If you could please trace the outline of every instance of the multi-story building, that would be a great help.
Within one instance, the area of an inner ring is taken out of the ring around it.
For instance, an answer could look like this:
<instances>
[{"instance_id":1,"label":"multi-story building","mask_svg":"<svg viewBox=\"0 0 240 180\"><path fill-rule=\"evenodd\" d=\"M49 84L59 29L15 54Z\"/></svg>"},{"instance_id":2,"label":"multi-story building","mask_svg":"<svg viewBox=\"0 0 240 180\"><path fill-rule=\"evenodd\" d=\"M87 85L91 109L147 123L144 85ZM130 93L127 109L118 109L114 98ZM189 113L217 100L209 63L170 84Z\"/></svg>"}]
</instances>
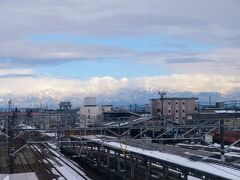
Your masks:
<instances>
[{"instance_id":1,"label":"multi-story building","mask_svg":"<svg viewBox=\"0 0 240 180\"><path fill-rule=\"evenodd\" d=\"M98 106L96 102L96 97L88 97L84 98L84 105L80 107L80 109L78 113L80 120L80 126L86 127L87 125L95 123L101 120L101 116L103 112L111 112L113 107L111 106L113 105L106 105Z\"/></svg>"},{"instance_id":2,"label":"multi-story building","mask_svg":"<svg viewBox=\"0 0 240 180\"><path fill-rule=\"evenodd\" d=\"M190 98L186 98L170 97L172 98L154 99L150 99L150 109L151 115L160 118L162 118L170 120L175 123L177 123L184 124L187 118L187 115L196 113L198 110L197 104L196 102L197 98L194 97ZM163 113L163 118L162 116Z\"/></svg>"}]
</instances>

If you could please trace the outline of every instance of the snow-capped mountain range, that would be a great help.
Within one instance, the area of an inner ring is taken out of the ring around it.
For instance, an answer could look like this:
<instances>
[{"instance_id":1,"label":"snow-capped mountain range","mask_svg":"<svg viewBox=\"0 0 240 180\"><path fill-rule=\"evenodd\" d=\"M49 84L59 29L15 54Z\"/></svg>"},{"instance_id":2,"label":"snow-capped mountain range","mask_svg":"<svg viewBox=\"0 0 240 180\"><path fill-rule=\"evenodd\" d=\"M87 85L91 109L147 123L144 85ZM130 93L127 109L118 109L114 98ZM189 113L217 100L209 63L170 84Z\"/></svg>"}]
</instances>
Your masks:
<instances>
[{"instance_id":1,"label":"snow-capped mountain range","mask_svg":"<svg viewBox=\"0 0 240 180\"><path fill-rule=\"evenodd\" d=\"M67 95L55 91L50 89L34 94L29 94L22 96L17 96L13 94L0 95L0 107L8 107L8 101L11 99L13 102L15 107L38 107L57 108L60 101L70 101L74 107L80 107L83 103L83 99L85 95L77 94ZM133 104L144 104L148 103L150 98L159 98L158 90L135 90L123 89L114 94L110 95L91 95L97 97L98 104L111 104L117 106ZM195 97L199 98L198 101L203 103L207 103L211 100L212 103L219 101L226 101L240 99L240 91L236 91L226 95L215 92L200 92L196 93L190 92L167 92L167 97Z\"/></svg>"}]
</instances>

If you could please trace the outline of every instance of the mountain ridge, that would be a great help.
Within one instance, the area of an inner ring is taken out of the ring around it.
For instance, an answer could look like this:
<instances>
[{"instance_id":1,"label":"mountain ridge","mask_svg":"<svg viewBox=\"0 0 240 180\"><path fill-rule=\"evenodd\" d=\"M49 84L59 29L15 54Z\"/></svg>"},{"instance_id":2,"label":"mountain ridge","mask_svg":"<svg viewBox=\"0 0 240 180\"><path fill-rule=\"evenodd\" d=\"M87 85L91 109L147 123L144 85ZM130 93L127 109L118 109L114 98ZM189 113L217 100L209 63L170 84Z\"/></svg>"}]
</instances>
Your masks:
<instances>
[{"instance_id":1,"label":"mountain ridge","mask_svg":"<svg viewBox=\"0 0 240 180\"><path fill-rule=\"evenodd\" d=\"M4 108L8 107L8 102L11 98L15 107L28 107L35 108L39 107L46 108L57 108L60 101L70 101L74 107L80 107L83 103L83 98L88 95L82 94L78 94L66 95L62 93L49 89L35 94L29 94L22 96L12 94L0 95L0 107ZM158 90L152 90L154 89L146 90L143 89L139 90L135 90L123 89L113 94L107 95L91 95L97 97L98 104L111 104L115 106L127 105L132 104L144 104L148 103L150 98L160 98L158 94ZM235 91L231 93L225 95L218 92L187 92L189 91L178 92L166 91L168 97L197 97L200 103L212 103L220 101L229 101L231 100L240 99L240 91Z\"/></svg>"}]
</instances>

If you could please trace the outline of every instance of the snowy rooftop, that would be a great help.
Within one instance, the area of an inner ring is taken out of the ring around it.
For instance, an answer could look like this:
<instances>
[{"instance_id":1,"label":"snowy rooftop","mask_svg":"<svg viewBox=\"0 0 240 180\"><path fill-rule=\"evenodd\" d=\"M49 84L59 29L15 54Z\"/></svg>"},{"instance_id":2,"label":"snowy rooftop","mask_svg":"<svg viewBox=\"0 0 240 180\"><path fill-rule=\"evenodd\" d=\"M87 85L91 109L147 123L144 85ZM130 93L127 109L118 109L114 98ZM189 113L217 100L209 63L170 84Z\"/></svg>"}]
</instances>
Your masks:
<instances>
[{"instance_id":1,"label":"snowy rooftop","mask_svg":"<svg viewBox=\"0 0 240 180\"><path fill-rule=\"evenodd\" d=\"M228 114L236 113L240 113L240 111L230 110L215 110L215 112L219 114L222 113L230 113Z\"/></svg>"},{"instance_id":2,"label":"snowy rooftop","mask_svg":"<svg viewBox=\"0 0 240 180\"><path fill-rule=\"evenodd\" d=\"M132 152L142 154L151 157L167 161L187 167L192 168L193 168L197 170L202 171L220 176L238 180L240 179L240 170L239 170L224 166L211 163L194 161L191 160L180 156L166 153L163 153L159 151L155 151L147 150L127 145L125 150ZM120 142L107 142L95 137L96 138L91 138L92 141L101 142L99 143L104 144L108 146L120 149L122 149L122 146Z\"/></svg>"}]
</instances>

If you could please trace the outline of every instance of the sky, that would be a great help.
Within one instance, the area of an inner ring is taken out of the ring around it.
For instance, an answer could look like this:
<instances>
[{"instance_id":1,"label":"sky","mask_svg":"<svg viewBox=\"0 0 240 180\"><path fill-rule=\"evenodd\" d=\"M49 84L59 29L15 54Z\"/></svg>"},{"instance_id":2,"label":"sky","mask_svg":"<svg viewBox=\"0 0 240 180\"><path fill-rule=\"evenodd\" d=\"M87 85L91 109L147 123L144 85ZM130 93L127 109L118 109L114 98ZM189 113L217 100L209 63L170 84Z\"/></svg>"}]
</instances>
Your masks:
<instances>
[{"instance_id":1,"label":"sky","mask_svg":"<svg viewBox=\"0 0 240 180\"><path fill-rule=\"evenodd\" d=\"M111 95L123 89L136 90L148 90L184 91L199 92L217 92L225 94L240 90L240 22L240 0L130 0L41 0L37 1L29 0L0 0L0 97L9 94L21 96L37 94L43 92L56 92L66 97L75 94L83 96L90 96Z\"/></svg>"}]
</instances>

